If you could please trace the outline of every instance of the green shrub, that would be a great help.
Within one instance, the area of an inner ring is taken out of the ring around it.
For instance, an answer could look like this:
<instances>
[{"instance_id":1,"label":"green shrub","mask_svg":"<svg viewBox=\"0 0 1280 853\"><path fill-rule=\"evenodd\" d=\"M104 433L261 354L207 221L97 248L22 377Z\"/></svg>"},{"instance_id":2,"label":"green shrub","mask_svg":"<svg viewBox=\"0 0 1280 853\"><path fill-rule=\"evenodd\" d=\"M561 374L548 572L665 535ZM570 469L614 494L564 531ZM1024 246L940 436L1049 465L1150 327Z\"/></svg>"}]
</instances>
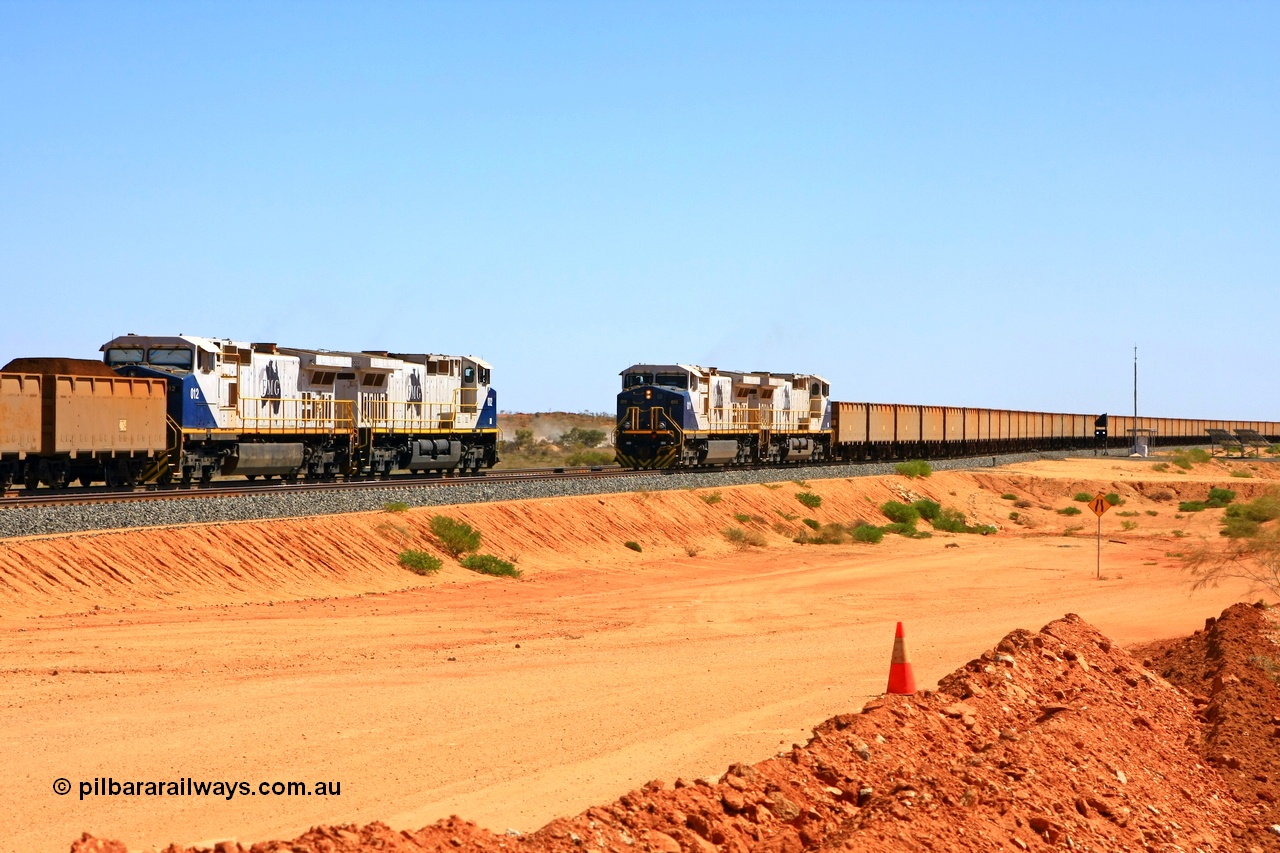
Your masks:
<instances>
[{"instance_id":1,"label":"green shrub","mask_svg":"<svg viewBox=\"0 0 1280 853\"><path fill-rule=\"evenodd\" d=\"M492 555L484 554L471 554L459 561L463 567L476 572L488 575L519 578L523 575L512 563Z\"/></svg>"},{"instance_id":2,"label":"green shrub","mask_svg":"<svg viewBox=\"0 0 1280 853\"><path fill-rule=\"evenodd\" d=\"M1159 515L1158 511L1152 510L1144 510L1146 515L1154 517Z\"/></svg>"},{"instance_id":3,"label":"green shrub","mask_svg":"<svg viewBox=\"0 0 1280 853\"><path fill-rule=\"evenodd\" d=\"M1205 505L1210 508L1222 508L1233 502L1237 493L1232 490L1214 487L1209 490L1208 498Z\"/></svg>"},{"instance_id":4,"label":"green shrub","mask_svg":"<svg viewBox=\"0 0 1280 853\"><path fill-rule=\"evenodd\" d=\"M914 525L898 522L894 522L883 526L880 529L887 533L892 533L904 536L909 538L913 536L918 532Z\"/></svg>"},{"instance_id":5,"label":"green shrub","mask_svg":"<svg viewBox=\"0 0 1280 853\"><path fill-rule=\"evenodd\" d=\"M1115 514L1121 517L1133 517L1139 515L1139 513L1135 511L1120 511Z\"/></svg>"},{"instance_id":6,"label":"green shrub","mask_svg":"<svg viewBox=\"0 0 1280 853\"><path fill-rule=\"evenodd\" d=\"M787 513L781 510L775 510L775 512L785 520L789 522L798 519L799 515Z\"/></svg>"},{"instance_id":7,"label":"green shrub","mask_svg":"<svg viewBox=\"0 0 1280 853\"><path fill-rule=\"evenodd\" d=\"M1124 504L1125 500L1116 493L1112 492L1104 495L1104 500L1111 506L1118 506Z\"/></svg>"},{"instance_id":8,"label":"green shrub","mask_svg":"<svg viewBox=\"0 0 1280 853\"><path fill-rule=\"evenodd\" d=\"M1080 502L1087 503L1093 500L1094 496L1085 492L1081 492L1074 495L1073 500Z\"/></svg>"},{"instance_id":9,"label":"green shrub","mask_svg":"<svg viewBox=\"0 0 1280 853\"><path fill-rule=\"evenodd\" d=\"M913 502L911 505L918 513L919 517L928 521L932 521L938 517L942 510L941 506L937 502L927 499L921 499Z\"/></svg>"},{"instance_id":10,"label":"green shrub","mask_svg":"<svg viewBox=\"0 0 1280 853\"><path fill-rule=\"evenodd\" d=\"M1017 495L1010 493L1005 493L1001 495L1001 499L1011 501L1017 500Z\"/></svg>"},{"instance_id":11,"label":"green shrub","mask_svg":"<svg viewBox=\"0 0 1280 853\"><path fill-rule=\"evenodd\" d=\"M1128 531L1134 530L1137 526L1137 522L1129 520L1124 520L1121 524L1123 530Z\"/></svg>"},{"instance_id":12,"label":"green shrub","mask_svg":"<svg viewBox=\"0 0 1280 853\"><path fill-rule=\"evenodd\" d=\"M895 470L898 474L911 479L929 477L932 472L931 466L923 460L909 460L895 465Z\"/></svg>"},{"instance_id":13,"label":"green shrub","mask_svg":"<svg viewBox=\"0 0 1280 853\"><path fill-rule=\"evenodd\" d=\"M777 490L782 488L782 484L776 483L762 483L761 485L768 489L773 490Z\"/></svg>"},{"instance_id":14,"label":"green shrub","mask_svg":"<svg viewBox=\"0 0 1280 853\"><path fill-rule=\"evenodd\" d=\"M569 454L564 461L565 466L578 467L600 467L613 464L615 460L615 451L606 450L582 449Z\"/></svg>"},{"instance_id":15,"label":"green shrub","mask_svg":"<svg viewBox=\"0 0 1280 853\"><path fill-rule=\"evenodd\" d=\"M1261 524L1243 515L1238 514L1225 516L1223 520L1223 526L1219 534L1229 538L1250 538L1258 534L1261 530Z\"/></svg>"},{"instance_id":16,"label":"green shrub","mask_svg":"<svg viewBox=\"0 0 1280 853\"><path fill-rule=\"evenodd\" d=\"M440 570L442 566L442 561L433 555L419 550L403 550L398 556L399 563L417 574L426 575L434 573Z\"/></svg>"},{"instance_id":17,"label":"green shrub","mask_svg":"<svg viewBox=\"0 0 1280 853\"><path fill-rule=\"evenodd\" d=\"M440 542L442 546L452 557L456 558L465 553L477 551L480 546L481 540L480 532L467 523L449 517L437 515L431 518L429 525L431 532Z\"/></svg>"},{"instance_id":18,"label":"green shrub","mask_svg":"<svg viewBox=\"0 0 1280 853\"><path fill-rule=\"evenodd\" d=\"M642 552L642 547L637 541L629 540L623 543L625 547L638 553Z\"/></svg>"},{"instance_id":19,"label":"green shrub","mask_svg":"<svg viewBox=\"0 0 1280 853\"><path fill-rule=\"evenodd\" d=\"M1069 506L1058 510L1057 513L1066 516L1071 516L1080 515L1082 511L1077 507Z\"/></svg>"},{"instance_id":20,"label":"green shrub","mask_svg":"<svg viewBox=\"0 0 1280 853\"><path fill-rule=\"evenodd\" d=\"M934 528L943 532L962 533L969 530L964 513L957 509L947 508L942 510L938 517L931 521Z\"/></svg>"},{"instance_id":21,"label":"green shrub","mask_svg":"<svg viewBox=\"0 0 1280 853\"><path fill-rule=\"evenodd\" d=\"M711 493L703 495L699 495L699 498L707 504L712 505L716 504L722 501L722 496L719 490Z\"/></svg>"},{"instance_id":22,"label":"green shrub","mask_svg":"<svg viewBox=\"0 0 1280 853\"><path fill-rule=\"evenodd\" d=\"M1234 504L1228 507L1226 512L1226 516L1241 516L1260 523L1280 518L1280 495L1270 493L1260 496L1252 501L1241 504Z\"/></svg>"},{"instance_id":23,"label":"green shrub","mask_svg":"<svg viewBox=\"0 0 1280 853\"><path fill-rule=\"evenodd\" d=\"M880 506L880 510L891 522L913 526L922 516L916 507L896 501L888 501Z\"/></svg>"},{"instance_id":24,"label":"green shrub","mask_svg":"<svg viewBox=\"0 0 1280 853\"><path fill-rule=\"evenodd\" d=\"M1183 470L1190 470L1193 466L1192 462L1187 456L1180 454L1173 456L1172 463Z\"/></svg>"},{"instance_id":25,"label":"green shrub","mask_svg":"<svg viewBox=\"0 0 1280 853\"><path fill-rule=\"evenodd\" d=\"M1169 469L1169 464L1166 462L1160 462L1152 465L1152 470L1159 472L1167 472Z\"/></svg>"},{"instance_id":26,"label":"green shrub","mask_svg":"<svg viewBox=\"0 0 1280 853\"><path fill-rule=\"evenodd\" d=\"M802 520L804 524L812 529L817 530L821 527L821 523L814 519L810 518L806 518Z\"/></svg>"},{"instance_id":27,"label":"green shrub","mask_svg":"<svg viewBox=\"0 0 1280 853\"><path fill-rule=\"evenodd\" d=\"M1196 463L1206 463L1212 460L1212 456L1210 452L1200 448L1191 448L1186 453L1187 457Z\"/></svg>"},{"instance_id":28,"label":"green shrub","mask_svg":"<svg viewBox=\"0 0 1280 853\"><path fill-rule=\"evenodd\" d=\"M810 492L800 492L795 495L796 499L805 506L811 509L816 509L821 506L823 500L821 496Z\"/></svg>"},{"instance_id":29,"label":"green shrub","mask_svg":"<svg viewBox=\"0 0 1280 853\"><path fill-rule=\"evenodd\" d=\"M885 531L878 527L867 524L863 524L852 529L850 534L852 539L856 542L873 544L877 544L882 541Z\"/></svg>"},{"instance_id":30,"label":"green shrub","mask_svg":"<svg viewBox=\"0 0 1280 853\"><path fill-rule=\"evenodd\" d=\"M752 516L748 514L742 513L735 513L733 516L734 519L740 523L746 523L752 520Z\"/></svg>"},{"instance_id":31,"label":"green shrub","mask_svg":"<svg viewBox=\"0 0 1280 853\"><path fill-rule=\"evenodd\" d=\"M1178 505L1179 512L1187 513L1192 512L1199 512L1204 510L1208 507L1204 501L1182 501Z\"/></svg>"},{"instance_id":32,"label":"green shrub","mask_svg":"<svg viewBox=\"0 0 1280 853\"><path fill-rule=\"evenodd\" d=\"M1252 478L1253 476L1251 471L1243 469L1237 469L1230 472L1230 476L1234 478Z\"/></svg>"},{"instance_id":33,"label":"green shrub","mask_svg":"<svg viewBox=\"0 0 1280 853\"><path fill-rule=\"evenodd\" d=\"M389 513L405 513L410 507L408 503L400 501L389 501L384 503L383 510Z\"/></svg>"}]
</instances>

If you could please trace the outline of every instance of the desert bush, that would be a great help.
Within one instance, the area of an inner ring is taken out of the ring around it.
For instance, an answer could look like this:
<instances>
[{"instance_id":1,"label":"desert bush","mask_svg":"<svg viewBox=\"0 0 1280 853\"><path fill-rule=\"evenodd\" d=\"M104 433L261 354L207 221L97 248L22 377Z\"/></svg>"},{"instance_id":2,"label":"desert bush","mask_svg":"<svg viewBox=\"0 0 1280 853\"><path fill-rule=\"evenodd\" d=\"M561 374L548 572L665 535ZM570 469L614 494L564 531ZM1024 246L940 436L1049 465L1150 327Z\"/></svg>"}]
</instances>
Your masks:
<instances>
[{"instance_id":1,"label":"desert bush","mask_svg":"<svg viewBox=\"0 0 1280 853\"><path fill-rule=\"evenodd\" d=\"M1069 506L1057 510L1057 513L1066 516L1071 516L1080 515L1082 511L1077 507Z\"/></svg>"},{"instance_id":2,"label":"desert bush","mask_svg":"<svg viewBox=\"0 0 1280 853\"><path fill-rule=\"evenodd\" d=\"M623 543L624 547L625 547L638 553L642 552L642 547L637 541L629 540Z\"/></svg>"},{"instance_id":3,"label":"desert bush","mask_svg":"<svg viewBox=\"0 0 1280 853\"><path fill-rule=\"evenodd\" d=\"M795 485L802 488L809 488L809 484L806 480L796 479L791 481Z\"/></svg>"},{"instance_id":4,"label":"desert bush","mask_svg":"<svg viewBox=\"0 0 1280 853\"><path fill-rule=\"evenodd\" d=\"M931 522L938 517L942 510L941 505L934 501L927 499L921 499L913 502L911 505L918 513L920 517Z\"/></svg>"},{"instance_id":5,"label":"desert bush","mask_svg":"<svg viewBox=\"0 0 1280 853\"><path fill-rule=\"evenodd\" d=\"M1254 665L1261 669L1271 681L1280 683L1280 662L1275 659L1268 656L1260 655L1254 655L1249 658L1249 663Z\"/></svg>"},{"instance_id":6,"label":"desert bush","mask_svg":"<svg viewBox=\"0 0 1280 853\"><path fill-rule=\"evenodd\" d=\"M1020 513L1016 511L1012 511L1008 514L1008 518L1013 521L1018 521L1020 517Z\"/></svg>"},{"instance_id":7,"label":"desert bush","mask_svg":"<svg viewBox=\"0 0 1280 853\"><path fill-rule=\"evenodd\" d=\"M782 488L782 484L776 483L762 483L761 485L766 488L772 490L777 490Z\"/></svg>"},{"instance_id":8,"label":"desert bush","mask_svg":"<svg viewBox=\"0 0 1280 853\"><path fill-rule=\"evenodd\" d=\"M852 539L856 542L873 544L877 544L881 542L885 532L880 528L873 525L863 524L852 529L850 533Z\"/></svg>"},{"instance_id":9,"label":"desert bush","mask_svg":"<svg viewBox=\"0 0 1280 853\"><path fill-rule=\"evenodd\" d=\"M839 524L832 523L821 526L816 532L816 535L812 535L808 538L808 542L812 544L842 544L846 541L847 533L845 529Z\"/></svg>"},{"instance_id":10,"label":"desert bush","mask_svg":"<svg viewBox=\"0 0 1280 853\"><path fill-rule=\"evenodd\" d=\"M996 532L994 527L987 525L969 525L963 512L954 508L944 508L936 519L932 519L931 523L936 530L955 533L976 533L984 535Z\"/></svg>"},{"instance_id":11,"label":"desert bush","mask_svg":"<svg viewBox=\"0 0 1280 853\"><path fill-rule=\"evenodd\" d=\"M1017 495L1010 493L1005 493L1001 495L1001 499L1011 501L1017 500Z\"/></svg>"},{"instance_id":12,"label":"desert bush","mask_svg":"<svg viewBox=\"0 0 1280 853\"><path fill-rule=\"evenodd\" d=\"M1022 509L1030 508L1034 504L1029 500L1022 499L1015 501L1013 505L1017 508Z\"/></svg>"},{"instance_id":13,"label":"desert bush","mask_svg":"<svg viewBox=\"0 0 1280 853\"><path fill-rule=\"evenodd\" d=\"M511 562L492 555L484 554L470 554L462 559L460 563L463 567L476 572L488 575L519 578L523 575Z\"/></svg>"},{"instance_id":14,"label":"desert bush","mask_svg":"<svg viewBox=\"0 0 1280 853\"><path fill-rule=\"evenodd\" d=\"M796 499L805 506L811 509L816 509L821 506L823 500L821 496L810 492L800 492L795 495Z\"/></svg>"},{"instance_id":15,"label":"desert bush","mask_svg":"<svg viewBox=\"0 0 1280 853\"><path fill-rule=\"evenodd\" d=\"M693 545L686 545L684 551L688 557L696 557L701 551L700 547Z\"/></svg>"},{"instance_id":16,"label":"desert bush","mask_svg":"<svg viewBox=\"0 0 1280 853\"><path fill-rule=\"evenodd\" d=\"M583 448L588 449L597 447L604 441L606 434L604 430L577 427L573 427L568 431L560 435L556 443L565 448Z\"/></svg>"},{"instance_id":17,"label":"desert bush","mask_svg":"<svg viewBox=\"0 0 1280 853\"><path fill-rule=\"evenodd\" d=\"M1178 505L1179 512L1186 513L1204 511L1207 507L1206 503L1202 501L1182 501Z\"/></svg>"},{"instance_id":18,"label":"desert bush","mask_svg":"<svg viewBox=\"0 0 1280 853\"><path fill-rule=\"evenodd\" d=\"M810 518L805 518L802 523L814 530L818 530L821 526L821 523L814 519Z\"/></svg>"},{"instance_id":19,"label":"desert bush","mask_svg":"<svg viewBox=\"0 0 1280 853\"><path fill-rule=\"evenodd\" d=\"M1280 495L1273 493L1268 493L1246 503L1232 505L1227 508L1226 517L1241 516L1260 523L1280 518Z\"/></svg>"},{"instance_id":20,"label":"desert bush","mask_svg":"<svg viewBox=\"0 0 1280 853\"><path fill-rule=\"evenodd\" d=\"M1121 524L1123 530L1127 531L1131 531L1137 528L1137 522L1129 520L1124 520Z\"/></svg>"},{"instance_id":21,"label":"desert bush","mask_svg":"<svg viewBox=\"0 0 1280 853\"><path fill-rule=\"evenodd\" d=\"M442 566L442 561L433 555L423 551L410 549L401 551L398 556L398 562L403 566L420 575L426 575L434 573L440 570Z\"/></svg>"},{"instance_id":22,"label":"desert bush","mask_svg":"<svg viewBox=\"0 0 1280 853\"><path fill-rule=\"evenodd\" d=\"M704 502L709 505L713 505L721 502L723 498L721 493L717 491L706 494L697 496Z\"/></svg>"},{"instance_id":23,"label":"desert bush","mask_svg":"<svg viewBox=\"0 0 1280 853\"><path fill-rule=\"evenodd\" d=\"M800 517L796 514L787 513L781 510L775 510L775 512L785 520L789 522L794 521Z\"/></svg>"},{"instance_id":24,"label":"desert bush","mask_svg":"<svg viewBox=\"0 0 1280 853\"><path fill-rule=\"evenodd\" d=\"M1104 496L1104 500L1111 506L1117 506L1125 504L1125 500L1116 493L1111 491Z\"/></svg>"},{"instance_id":25,"label":"desert bush","mask_svg":"<svg viewBox=\"0 0 1280 853\"><path fill-rule=\"evenodd\" d=\"M1172 463L1183 470L1190 470L1193 466L1191 460L1185 456L1180 454L1174 456L1172 459Z\"/></svg>"},{"instance_id":26,"label":"desert bush","mask_svg":"<svg viewBox=\"0 0 1280 853\"><path fill-rule=\"evenodd\" d=\"M920 511L913 506L896 501L889 501L880 505L880 510L891 522L913 526L920 518Z\"/></svg>"},{"instance_id":27,"label":"desert bush","mask_svg":"<svg viewBox=\"0 0 1280 853\"><path fill-rule=\"evenodd\" d=\"M1212 456L1210 452L1200 448L1192 448L1185 452L1187 457L1196 463L1206 463L1212 461Z\"/></svg>"},{"instance_id":28,"label":"desert bush","mask_svg":"<svg viewBox=\"0 0 1280 853\"><path fill-rule=\"evenodd\" d=\"M1152 510L1145 510L1144 512L1146 515L1154 517L1159 515L1158 511Z\"/></svg>"},{"instance_id":29,"label":"desert bush","mask_svg":"<svg viewBox=\"0 0 1280 853\"><path fill-rule=\"evenodd\" d=\"M1260 523L1242 515L1229 515L1224 518L1220 535L1230 538L1244 538L1256 536L1262 528Z\"/></svg>"},{"instance_id":30,"label":"desert bush","mask_svg":"<svg viewBox=\"0 0 1280 853\"><path fill-rule=\"evenodd\" d=\"M1139 513L1135 511L1120 511L1115 514L1121 517L1133 517L1139 515Z\"/></svg>"},{"instance_id":31,"label":"desert bush","mask_svg":"<svg viewBox=\"0 0 1280 853\"><path fill-rule=\"evenodd\" d=\"M795 537L797 534L795 528L783 522L776 522L771 525L771 529L777 534L784 537L789 538Z\"/></svg>"},{"instance_id":32,"label":"desert bush","mask_svg":"<svg viewBox=\"0 0 1280 853\"><path fill-rule=\"evenodd\" d=\"M925 460L911 460L896 464L895 469L896 473L911 479L929 477L932 472L931 466Z\"/></svg>"},{"instance_id":33,"label":"desert bush","mask_svg":"<svg viewBox=\"0 0 1280 853\"><path fill-rule=\"evenodd\" d=\"M740 523L744 524L752 520L752 516L748 514L742 513L733 513L733 518Z\"/></svg>"},{"instance_id":34,"label":"desert bush","mask_svg":"<svg viewBox=\"0 0 1280 853\"><path fill-rule=\"evenodd\" d=\"M1154 501L1161 502L1172 500L1175 496L1172 491L1165 489L1158 489L1152 491L1147 497Z\"/></svg>"},{"instance_id":35,"label":"desert bush","mask_svg":"<svg viewBox=\"0 0 1280 853\"><path fill-rule=\"evenodd\" d=\"M1223 488L1211 487L1209 491L1206 506L1210 508L1222 508L1233 502L1237 494L1235 491Z\"/></svg>"},{"instance_id":36,"label":"desert bush","mask_svg":"<svg viewBox=\"0 0 1280 853\"><path fill-rule=\"evenodd\" d=\"M738 547L766 547L767 541L760 531L749 531L734 527L727 527L722 532L727 540Z\"/></svg>"},{"instance_id":37,"label":"desert bush","mask_svg":"<svg viewBox=\"0 0 1280 853\"><path fill-rule=\"evenodd\" d=\"M613 464L615 460L615 452L610 450L581 449L570 453L564 460L564 465L575 467L598 467Z\"/></svg>"},{"instance_id":38,"label":"desert bush","mask_svg":"<svg viewBox=\"0 0 1280 853\"><path fill-rule=\"evenodd\" d=\"M401 501L387 501L383 506L384 511L391 513L402 513L407 512L410 507L408 503Z\"/></svg>"},{"instance_id":39,"label":"desert bush","mask_svg":"<svg viewBox=\"0 0 1280 853\"><path fill-rule=\"evenodd\" d=\"M1166 462L1160 462L1152 465L1152 470L1159 472L1167 472L1169 469L1169 464Z\"/></svg>"},{"instance_id":40,"label":"desert bush","mask_svg":"<svg viewBox=\"0 0 1280 853\"><path fill-rule=\"evenodd\" d=\"M465 553L477 551L481 542L481 536L480 532L467 523L443 515L437 515L432 517L429 523L429 527L432 533L440 542L443 548L455 559Z\"/></svg>"},{"instance_id":41,"label":"desert bush","mask_svg":"<svg viewBox=\"0 0 1280 853\"><path fill-rule=\"evenodd\" d=\"M1087 503L1092 501L1094 496L1085 492L1079 492L1074 495L1073 500L1080 502Z\"/></svg>"},{"instance_id":42,"label":"desert bush","mask_svg":"<svg viewBox=\"0 0 1280 853\"><path fill-rule=\"evenodd\" d=\"M1230 472L1230 476L1234 478L1252 478L1253 474L1251 471L1243 469L1237 469Z\"/></svg>"}]
</instances>

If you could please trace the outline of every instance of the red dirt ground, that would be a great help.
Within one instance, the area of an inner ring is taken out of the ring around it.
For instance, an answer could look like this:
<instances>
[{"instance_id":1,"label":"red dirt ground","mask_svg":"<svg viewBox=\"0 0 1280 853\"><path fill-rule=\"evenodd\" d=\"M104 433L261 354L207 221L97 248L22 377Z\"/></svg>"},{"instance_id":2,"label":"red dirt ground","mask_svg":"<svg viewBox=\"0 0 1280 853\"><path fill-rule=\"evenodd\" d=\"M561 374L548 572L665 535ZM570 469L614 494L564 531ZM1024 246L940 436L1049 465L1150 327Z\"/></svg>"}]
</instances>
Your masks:
<instances>
[{"instance_id":1,"label":"red dirt ground","mask_svg":"<svg viewBox=\"0 0 1280 853\"><path fill-rule=\"evenodd\" d=\"M332 853L379 850L490 853L577 853L583 851L670 853L799 853L806 850L893 851L998 851L1052 848L1086 851L1218 851L1256 849L1265 836L1257 810L1237 800L1224 778L1196 754L1203 733L1192 701L1076 616L1069 615L1033 633L1021 629L941 681L937 691L871 701L857 714L841 714L817 726L807 743L756 765L733 764L717 779L656 781L570 819L558 819L528 836L499 836L453 817L416 832L394 832L381 824L317 828L291 841L253 844L252 853ZM1243 647L1265 627L1257 621L1236 630L1245 609L1228 610L1210 642ZM83 837L72 853L125 853L125 848ZM1216 697L1218 720L1239 715L1239 694ZM227 842L218 853L245 849Z\"/></svg>"},{"instance_id":2,"label":"red dirt ground","mask_svg":"<svg viewBox=\"0 0 1280 853\"><path fill-rule=\"evenodd\" d=\"M498 833L512 826L528 834L555 819L614 799L648 780L707 777L732 762L757 763L883 689L894 621L906 620L920 685L934 685L1007 630L1078 613L1119 646L1185 635L1250 591L1242 583L1190 594L1177 554L1200 538L1215 538L1222 510L1179 514L1175 499L1204 498L1210 485L1231 487L1247 499L1276 486L1275 464L1231 460L1160 472L1149 462L1100 458L936 474L925 480L886 477L722 489L633 494L4 541L0 551L0 851L62 851L80 830L124 840L132 850L161 848L173 841L192 849L298 835L309 826L387 824L392 828L344 831L395 837L456 813ZM341 779L342 797L158 800L58 797L50 781L118 778ZM881 545L795 545L802 515L824 522L876 519L881 501L930 497L1000 531L990 537L937 533L930 540L888 536ZM426 523L438 511L466 520L484 531L484 551L519 559L521 582L476 576L448 560L440 575L421 579L396 565L402 547L436 550ZM1080 492L1115 491L1127 502L1103 518L1103 581L1095 580L1094 519L1058 514ZM762 535L766 548L736 549L721 531L739 524ZM927 701L911 725L954 747ZM1202 849L1230 849L1230 830L1257 826L1258 816L1246 812ZM934 849L974 849L970 841L938 835ZM1145 767L1185 775L1193 765L1167 769L1158 749ZM822 507L807 511L795 498L803 490L822 496ZM1174 818L1183 841L1201 827ZM706 786L690 785L663 795L690 797ZM527 844L499 834L498 847ZM824 829L823 846L844 837Z\"/></svg>"}]
</instances>

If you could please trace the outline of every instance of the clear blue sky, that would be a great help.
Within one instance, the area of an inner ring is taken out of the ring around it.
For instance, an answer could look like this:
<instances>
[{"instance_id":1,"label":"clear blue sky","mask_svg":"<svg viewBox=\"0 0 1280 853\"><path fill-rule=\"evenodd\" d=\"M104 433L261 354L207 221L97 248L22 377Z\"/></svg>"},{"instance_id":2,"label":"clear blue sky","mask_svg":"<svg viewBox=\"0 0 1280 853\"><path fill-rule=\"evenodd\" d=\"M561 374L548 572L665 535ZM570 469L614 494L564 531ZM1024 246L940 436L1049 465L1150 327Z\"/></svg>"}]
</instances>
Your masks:
<instances>
[{"instance_id":1,"label":"clear blue sky","mask_svg":"<svg viewBox=\"0 0 1280 853\"><path fill-rule=\"evenodd\" d=\"M4 292L0 363L19 355L91 356L113 334L182 332L328 348L474 353L494 362L502 409L612 410L618 371L636 360L824 373L839 399L1095 412L1131 410L1132 346L1139 346L1143 414L1280 420L1277 298L1280 246L1280 3L746 3L742 2L76 3L0 1L0 283Z\"/></svg>"}]
</instances>

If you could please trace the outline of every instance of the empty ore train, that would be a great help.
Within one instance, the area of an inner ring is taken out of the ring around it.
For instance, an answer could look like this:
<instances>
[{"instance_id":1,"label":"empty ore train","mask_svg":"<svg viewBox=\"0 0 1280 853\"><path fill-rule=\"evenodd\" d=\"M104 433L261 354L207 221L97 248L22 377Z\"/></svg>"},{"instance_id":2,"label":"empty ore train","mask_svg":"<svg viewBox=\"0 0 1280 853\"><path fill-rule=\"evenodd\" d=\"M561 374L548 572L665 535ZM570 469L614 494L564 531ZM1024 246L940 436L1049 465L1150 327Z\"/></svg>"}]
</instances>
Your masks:
<instances>
[{"instance_id":1,"label":"empty ore train","mask_svg":"<svg viewBox=\"0 0 1280 853\"><path fill-rule=\"evenodd\" d=\"M637 364L622 370L622 389L617 397L616 458L620 466L637 469L664 469L715 466L944 457L1040 450L1084 450L1131 446L1136 438L1153 446L1206 443L1217 431L1256 436L1254 442L1280 442L1280 423L1161 418L1020 411L1000 409L831 401L829 382L817 374L732 371L686 364Z\"/></svg>"}]
</instances>

